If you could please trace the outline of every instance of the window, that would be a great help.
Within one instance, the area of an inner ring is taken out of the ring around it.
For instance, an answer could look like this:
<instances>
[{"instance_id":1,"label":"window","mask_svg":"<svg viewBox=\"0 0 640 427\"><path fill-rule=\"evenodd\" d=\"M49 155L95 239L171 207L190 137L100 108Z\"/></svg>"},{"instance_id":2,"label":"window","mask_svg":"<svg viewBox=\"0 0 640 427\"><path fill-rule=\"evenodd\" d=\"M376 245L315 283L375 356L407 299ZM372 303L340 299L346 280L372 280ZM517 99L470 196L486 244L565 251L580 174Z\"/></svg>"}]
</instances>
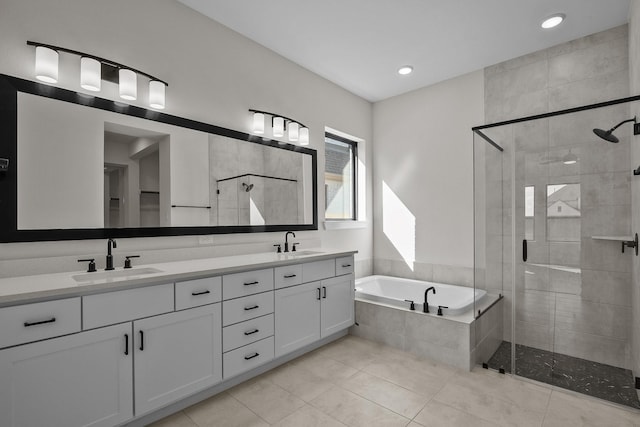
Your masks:
<instances>
[{"instance_id":1,"label":"window","mask_svg":"<svg viewBox=\"0 0 640 427\"><path fill-rule=\"evenodd\" d=\"M547 186L547 241L574 242L580 242L581 238L581 192L579 183L569 183L565 184L553 184Z\"/></svg>"},{"instance_id":2,"label":"window","mask_svg":"<svg viewBox=\"0 0 640 427\"><path fill-rule=\"evenodd\" d=\"M357 216L356 202L357 198L356 178L357 150L357 142L329 133L325 133L325 197L326 203L325 220L356 220Z\"/></svg>"}]
</instances>

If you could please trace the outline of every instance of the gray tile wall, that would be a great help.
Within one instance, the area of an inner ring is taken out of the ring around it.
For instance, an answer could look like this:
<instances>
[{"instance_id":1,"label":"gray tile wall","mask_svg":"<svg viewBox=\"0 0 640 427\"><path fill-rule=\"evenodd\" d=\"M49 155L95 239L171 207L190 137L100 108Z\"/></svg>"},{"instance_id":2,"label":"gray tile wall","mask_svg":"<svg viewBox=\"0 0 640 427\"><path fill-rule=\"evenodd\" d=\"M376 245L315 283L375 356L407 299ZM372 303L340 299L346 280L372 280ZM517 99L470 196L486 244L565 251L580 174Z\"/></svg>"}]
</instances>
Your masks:
<instances>
[{"instance_id":1,"label":"gray tile wall","mask_svg":"<svg viewBox=\"0 0 640 427\"><path fill-rule=\"evenodd\" d=\"M515 339L518 343L622 367L630 367L630 340L634 333L630 326L633 314L632 305L631 257L620 253L620 242L592 240L593 235L631 235L631 179L629 171L630 128L619 129L620 144L601 143L590 131L595 127L609 127L631 116L626 104L613 107L517 124L488 130L489 136L500 143L506 151L501 155L495 150L485 149L483 177L486 184L483 193L486 205L484 263L477 264L485 288L502 286L504 295L504 339L512 341L511 309L513 302L511 252L511 165L514 161L516 190L528 185L536 186L534 227L535 241L529 243L529 261L523 265L520 243L524 237L524 196L517 192L516 209L516 296ZM622 26L485 68L485 115L487 123L495 122L629 96L628 26ZM581 183L581 206L580 242L549 242L547 237L546 208L546 184ZM570 151L579 157L579 162L571 167L553 160L567 155Z\"/></svg>"}]
</instances>

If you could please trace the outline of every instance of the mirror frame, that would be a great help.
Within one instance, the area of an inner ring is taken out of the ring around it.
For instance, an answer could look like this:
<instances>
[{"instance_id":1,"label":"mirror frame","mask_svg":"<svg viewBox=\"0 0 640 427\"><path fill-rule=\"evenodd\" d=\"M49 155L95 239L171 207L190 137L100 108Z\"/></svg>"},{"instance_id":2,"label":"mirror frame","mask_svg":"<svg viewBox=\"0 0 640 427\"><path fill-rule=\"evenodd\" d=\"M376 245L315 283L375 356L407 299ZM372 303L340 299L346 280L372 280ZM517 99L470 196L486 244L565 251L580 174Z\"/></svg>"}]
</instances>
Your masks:
<instances>
[{"instance_id":1,"label":"mirror frame","mask_svg":"<svg viewBox=\"0 0 640 427\"><path fill-rule=\"evenodd\" d=\"M281 143L277 141L206 123L196 121L106 99L88 95L11 76L0 74L0 158L9 159L8 171L0 171L0 243L118 238L245 233L276 232L306 230L318 230L317 152L313 149ZM158 122L272 147L312 155L312 176L313 222L309 224L288 224L266 225L146 227L111 228L44 229L24 230L17 230L17 108L18 93L26 93Z\"/></svg>"}]
</instances>

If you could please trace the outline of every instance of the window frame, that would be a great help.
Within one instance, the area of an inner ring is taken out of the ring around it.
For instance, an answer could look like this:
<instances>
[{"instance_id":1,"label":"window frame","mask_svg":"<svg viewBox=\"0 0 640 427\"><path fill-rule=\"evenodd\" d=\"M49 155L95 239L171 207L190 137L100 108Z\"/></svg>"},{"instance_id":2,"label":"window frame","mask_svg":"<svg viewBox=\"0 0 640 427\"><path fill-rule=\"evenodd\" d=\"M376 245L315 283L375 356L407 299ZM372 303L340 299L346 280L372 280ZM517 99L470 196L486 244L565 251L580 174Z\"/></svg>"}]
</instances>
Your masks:
<instances>
[{"instance_id":1,"label":"window frame","mask_svg":"<svg viewBox=\"0 0 640 427\"><path fill-rule=\"evenodd\" d=\"M340 136L325 130L325 164L324 171L325 193L325 203L324 220L333 222L350 221L358 221L358 141ZM352 170L352 207L353 205L352 217L348 218L327 218L326 215L327 210L326 173L326 149L327 139L334 140L349 145L351 148L351 160L353 165Z\"/></svg>"}]
</instances>

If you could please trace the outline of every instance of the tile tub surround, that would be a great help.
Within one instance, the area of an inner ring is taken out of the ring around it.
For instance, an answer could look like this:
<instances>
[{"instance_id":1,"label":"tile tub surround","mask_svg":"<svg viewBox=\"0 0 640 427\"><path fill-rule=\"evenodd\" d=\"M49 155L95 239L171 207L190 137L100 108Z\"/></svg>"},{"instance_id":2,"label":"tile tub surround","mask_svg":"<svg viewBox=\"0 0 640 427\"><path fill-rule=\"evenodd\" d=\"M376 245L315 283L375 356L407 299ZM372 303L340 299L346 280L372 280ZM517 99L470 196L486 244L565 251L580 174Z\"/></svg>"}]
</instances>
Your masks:
<instances>
[{"instance_id":1,"label":"tile tub surround","mask_svg":"<svg viewBox=\"0 0 640 427\"><path fill-rule=\"evenodd\" d=\"M499 426L624 426L635 427L639 426L640 412L616 406L591 398L581 396L546 385L534 383L479 368L469 372L420 358L410 353L353 336L347 336L207 400L187 408L155 423L151 427L277 426L282 427L319 426L335 427L392 426L476 426L480 427Z\"/></svg>"},{"instance_id":2,"label":"tile tub surround","mask_svg":"<svg viewBox=\"0 0 640 427\"><path fill-rule=\"evenodd\" d=\"M475 320L471 312L456 316L440 316L388 306L384 304L356 299L355 313L356 323L349 331L352 335L382 343L386 345L465 370L471 370L476 363L477 355L489 355L494 353L501 341L502 299L494 305L481 317ZM495 299L486 297L482 309L486 309ZM421 304L416 304L417 309Z\"/></svg>"}]
</instances>

